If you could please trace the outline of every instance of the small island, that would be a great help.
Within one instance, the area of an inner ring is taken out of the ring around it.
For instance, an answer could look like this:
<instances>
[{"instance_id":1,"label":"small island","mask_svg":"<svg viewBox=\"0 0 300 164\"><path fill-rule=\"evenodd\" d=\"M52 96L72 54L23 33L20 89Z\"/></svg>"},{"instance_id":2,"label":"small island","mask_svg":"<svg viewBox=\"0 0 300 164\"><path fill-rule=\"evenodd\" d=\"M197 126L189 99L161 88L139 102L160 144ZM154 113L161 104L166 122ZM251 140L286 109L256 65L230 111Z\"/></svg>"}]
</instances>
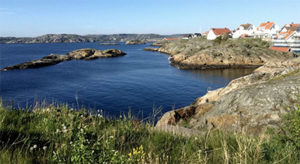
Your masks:
<instances>
[{"instance_id":1,"label":"small island","mask_svg":"<svg viewBox=\"0 0 300 164\"><path fill-rule=\"evenodd\" d=\"M100 45L120 45L120 43L100 43Z\"/></svg>"},{"instance_id":2,"label":"small island","mask_svg":"<svg viewBox=\"0 0 300 164\"><path fill-rule=\"evenodd\" d=\"M197 69L201 70L208 69L246 68L256 68L263 65L267 62L271 62L283 61L290 58L293 58L293 53L289 52L282 52L276 51L269 49L269 43L260 39L228 39L224 39L220 37L215 40L208 40L204 38L193 38L188 40L162 41L154 45L159 45L159 48L146 48L143 50L150 51L156 51L167 54L171 57L169 58L171 65L176 66L177 68L190 70Z\"/></svg>"},{"instance_id":3,"label":"small island","mask_svg":"<svg viewBox=\"0 0 300 164\"><path fill-rule=\"evenodd\" d=\"M141 40L129 40L124 43L127 45L133 45L142 44L146 44L146 42Z\"/></svg>"},{"instance_id":4,"label":"small island","mask_svg":"<svg viewBox=\"0 0 300 164\"><path fill-rule=\"evenodd\" d=\"M159 48L150 47L146 47L145 49L144 47L144 51L158 51Z\"/></svg>"},{"instance_id":5,"label":"small island","mask_svg":"<svg viewBox=\"0 0 300 164\"><path fill-rule=\"evenodd\" d=\"M2 71L15 70L23 69L36 68L48 66L57 64L65 61L74 60L91 60L101 58L105 58L123 56L127 54L123 52L122 51L117 49L99 50L95 49L85 48L86 49L81 49L75 50L64 55L51 54L42 58L42 59L35 60L11 66L6 67L0 70Z\"/></svg>"}]
</instances>

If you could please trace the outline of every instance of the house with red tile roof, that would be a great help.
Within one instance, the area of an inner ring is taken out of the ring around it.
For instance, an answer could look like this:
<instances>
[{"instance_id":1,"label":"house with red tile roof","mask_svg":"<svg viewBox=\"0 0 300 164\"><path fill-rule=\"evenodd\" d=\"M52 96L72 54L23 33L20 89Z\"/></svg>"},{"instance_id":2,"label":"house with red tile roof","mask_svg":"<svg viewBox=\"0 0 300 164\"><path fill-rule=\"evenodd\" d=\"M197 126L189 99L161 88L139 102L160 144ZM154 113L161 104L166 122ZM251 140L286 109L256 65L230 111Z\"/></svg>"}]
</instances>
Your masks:
<instances>
[{"instance_id":1,"label":"house with red tile roof","mask_svg":"<svg viewBox=\"0 0 300 164\"><path fill-rule=\"evenodd\" d=\"M265 38L270 39L275 36L276 36L276 35L279 31L280 30L278 25L277 25L273 22L271 22L267 21L269 22L264 22L262 23L258 26L254 35L255 38Z\"/></svg>"},{"instance_id":2,"label":"house with red tile roof","mask_svg":"<svg viewBox=\"0 0 300 164\"><path fill-rule=\"evenodd\" d=\"M232 35L232 32L227 28L211 28L207 35L207 39L209 40L213 40L217 38L218 36L225 35Z\"/></svg>"},{"instance_id":3,"label":"house with red tile roof","mask_svg":"<svg viewBox=\"0 0 300 164\"><path fill-rule=\"evenodd\" d=\"M297 31L299 29L300 25L300 24L294 23L290 23L292 24L285 24L280 31L280 33L288 32L289 30L292 31Z\"/></svg>"},{"instance_id":4,"label":"house with red tile roof","mask_svg":"<svg viewBox=\"0 0 300 164\"><path fill-rule=\"evenodd\" d=\"M286 24L277 35L277 36L272 39L272 42L273 46L278 47L290 47L293 52L300 52L300 24L290 23L292 24Z\"/></svg>"},{"instance_id":5,"label":"house with red tile roof","mask_svg":"<svg viewBox=\"0 0 300 164\"><path fill-rule=\"evenodd\" d=\"M256 30L256 27L253 25L249 23L245 24L241 24L233 33L233 38L241 38L246 36L248 37L253 36Z\"/></svg>"}]
</instances>

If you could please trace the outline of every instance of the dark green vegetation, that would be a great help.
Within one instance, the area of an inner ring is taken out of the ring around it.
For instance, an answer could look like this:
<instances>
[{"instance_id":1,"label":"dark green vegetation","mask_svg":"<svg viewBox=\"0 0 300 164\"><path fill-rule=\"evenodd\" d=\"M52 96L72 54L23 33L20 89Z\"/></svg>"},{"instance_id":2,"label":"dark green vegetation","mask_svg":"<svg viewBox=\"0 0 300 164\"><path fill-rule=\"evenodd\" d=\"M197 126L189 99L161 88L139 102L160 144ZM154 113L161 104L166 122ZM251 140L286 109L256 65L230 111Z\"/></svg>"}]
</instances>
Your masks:
<instances>
[{"instance_id":1,"label":"dark green vegetation","mask_svg":"<svg viewBox=\"0 0 300 164\"><path fill-rule=\"evenodd\" d=\"M294 111L285 116L281 129L272 130L272 135L267 134L262 136L251 136L241 133L228 133L218 130L208 131L205 135L201 136L185 137L155 130L151 124L147 123L142 123L134 119L126 117L121 117L118 119L106 119L102 117L101 112L89 114L83 109L79 111L75 111L66 106L49 106L48 108L36 109L30 112L25 110L7 109L0 107L0 163L241 163L299 163L300 159L300 114L299 105L293 107Z\"/></svg>"}]
</instances>

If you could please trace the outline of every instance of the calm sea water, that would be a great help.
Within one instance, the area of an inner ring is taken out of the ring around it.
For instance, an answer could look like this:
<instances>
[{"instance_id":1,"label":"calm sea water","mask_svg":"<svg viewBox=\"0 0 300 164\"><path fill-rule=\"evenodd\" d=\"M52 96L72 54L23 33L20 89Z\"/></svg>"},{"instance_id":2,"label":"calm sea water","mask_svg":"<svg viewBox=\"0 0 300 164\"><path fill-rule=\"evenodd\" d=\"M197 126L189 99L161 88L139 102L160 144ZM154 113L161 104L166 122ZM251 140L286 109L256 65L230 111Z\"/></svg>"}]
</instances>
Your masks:
<instances>
[{"instance_id":1,"label":"calm sea water","mask_svg":"<svg viewBox=\"0 0 300 164\"><path fill-rule=\"evenodd\" d=\"M253 70L224 70L202 71L191 71L181 70L169 65L168 56L160 53L143 51L142 49L150 45L117 45L105 46L98 43L62 43L52 44L0 44L0 62L1 68L10 65L41 58L51 53L62 54L81 48L93 48L102 50L106 49L115 48L120 49L128 54L123 57L112 58L87 61L68 61L52 66L35 69L19 70L14 71L0 72L0 96L3 101L13 101L15 106L22 107L30 106L36 101L46 101L50 103L54 101L60 103L66 103L73 107L83 106L94 110L101 109L106 113L117 116L121 113L127 113L130 109L133 114L147 116L152 112L153 107L162 107L164 112L191 104L196 98L204 95L207 91L225 86L233 79L249 73Z\"/></svg>"}]
</instances>

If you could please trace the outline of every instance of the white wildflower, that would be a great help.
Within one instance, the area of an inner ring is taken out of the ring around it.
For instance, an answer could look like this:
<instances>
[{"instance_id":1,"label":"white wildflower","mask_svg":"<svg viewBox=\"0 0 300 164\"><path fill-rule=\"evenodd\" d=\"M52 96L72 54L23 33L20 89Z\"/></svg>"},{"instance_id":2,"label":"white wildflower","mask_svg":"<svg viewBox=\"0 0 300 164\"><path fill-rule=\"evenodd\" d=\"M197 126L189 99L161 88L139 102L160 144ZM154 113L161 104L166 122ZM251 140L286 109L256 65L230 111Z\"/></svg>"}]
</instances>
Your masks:
<instances>
[{"instance_id":1,"label":"white wildflower","mask_svg":"<svg viewBox=\"0 0 300 164\"><path fill-rule=\"evenodd\" d=\"M43 147L44 152L47 148L47 146L43 146Z\"/></svg>"}]
</instances>

